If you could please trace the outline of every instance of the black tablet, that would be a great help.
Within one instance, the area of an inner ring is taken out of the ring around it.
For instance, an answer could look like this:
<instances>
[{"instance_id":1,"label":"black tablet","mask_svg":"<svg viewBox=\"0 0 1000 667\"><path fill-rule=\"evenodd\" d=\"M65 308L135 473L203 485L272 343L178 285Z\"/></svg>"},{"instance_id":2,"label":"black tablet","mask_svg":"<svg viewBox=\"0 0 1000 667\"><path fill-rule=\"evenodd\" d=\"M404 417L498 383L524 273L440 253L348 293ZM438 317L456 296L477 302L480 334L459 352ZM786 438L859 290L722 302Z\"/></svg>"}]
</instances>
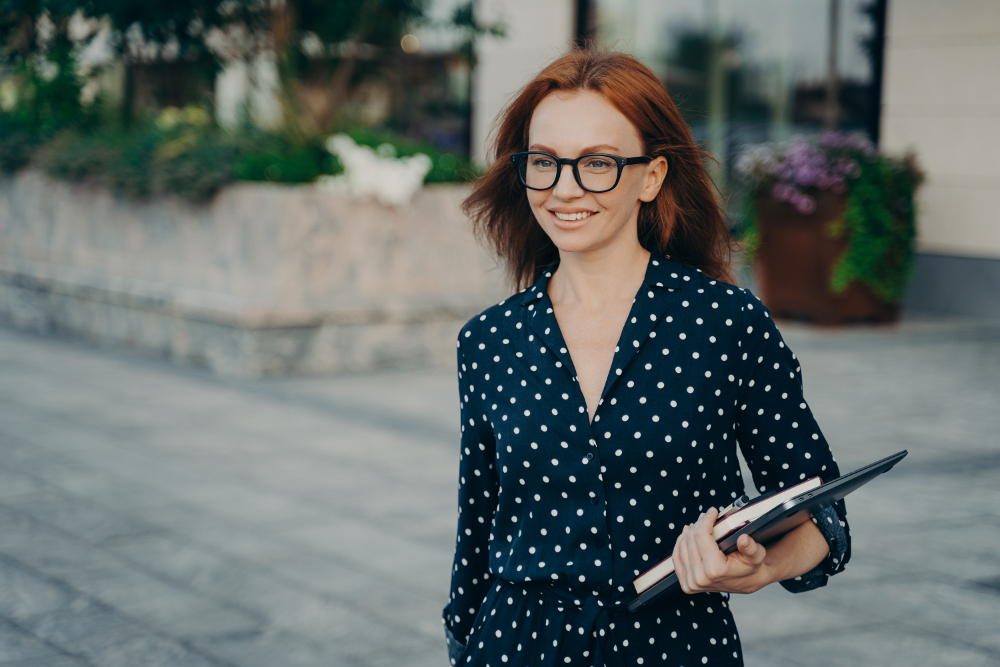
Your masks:
<instances>
[{"instance_id":1,"label":"black tablet","mask_svg":"<svg viewBox=\"0 0 1000 667\"><path fill-rule=\"evenodd\" d=\"M743 534L748 534L755 540L765 546L798 526L876 477L886 472L907 455L908 451L904 450L888 457L836 478L789 500L745 526L728 535L718 543L721 550L728 554L737 549L737 541ZM628 611L633 612L658 600L682 590L675 572L671 573L638 596L628 604Z\"/></svg>"}]
</instances>

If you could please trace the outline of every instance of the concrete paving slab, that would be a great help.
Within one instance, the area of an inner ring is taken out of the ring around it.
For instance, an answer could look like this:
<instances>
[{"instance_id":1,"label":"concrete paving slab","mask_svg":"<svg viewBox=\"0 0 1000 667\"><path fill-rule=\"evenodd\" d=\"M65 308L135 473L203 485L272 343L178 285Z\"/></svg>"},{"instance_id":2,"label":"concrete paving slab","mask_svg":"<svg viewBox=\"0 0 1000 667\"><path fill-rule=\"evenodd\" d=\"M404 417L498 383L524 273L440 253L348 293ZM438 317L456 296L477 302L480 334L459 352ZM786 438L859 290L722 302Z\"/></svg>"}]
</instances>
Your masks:
<instances>
[{"instance_id":1,"label":"concrete paving slab","mask_svg":"<svg viewBox=\"0 0 1000 667\"><path fill-rule=\"evenodd\" d=\"M817 604L817 598L823 595L824 591L812 591L792 595L779 586L771 586L751 595L732 595L730 605L745 649L752 651L761 646L765 646L774 641L782 641L786 638L819 632L842 630L858 626L858 619L839 609L827 607Z\"/></svg>"},{"instance_id":2,"label":"concrete paving slab","mask_svg":"<svg viewBox=\"0 0 1000 667\"><path fill-rule=\"evenodd\" d=\"M2 663L3 667L88 667L87 663L79 659L63 656L53 656L53 657L34 659L21 660L10 662Z\"/></svg>"},{"instance_id":3,"label":"concrete paving slab","mask_svg":"<svg viewBox=\"0 0 1000 667\"><path fill-rule=\"evenodd\" d=\"M0 621L0 665L6 665L12 662L19 662L60 656L60 652L17 627L9 623Z\"/></svg>"},{"instance_id":4,"label":"concrete paving slab","mask_svg":"<svg viewBox=\"0 0 1000 667\"><path fill-rule=\"evenodd\" d=\"M5 506L22 513L38 522L55 528L67 535L94 544L127 536L154 533L160 530L157 526L138 520L109 508L97 505L74 494L67 494L57 490L46 489L30 494L21 494L3 501Z\"/></svg>"},{"instance_id":5,"label":"concrete paving slab","mask_svg":"<svg viewBox=\"0 0 1000 667\"><path fill-rule=\"evenodd\" d=\"M34 635L70 654L81 658L93 664L126 667L138 665L161 666L207 667L218 663L192 652L180 644L152 633L109 610L100 607L81 610L67 610L42 615L24 624L25 628Z\"/></svg>"},{"instance_id":6,"label":"concrete paving slab","mask_svg":"<svg viewBox=\"0 0 1000 667\"><path fill-rule=\"evenodd\" d=\"M87 663L79 659L63 656L51 656L53 657L31 659L0 663L5 667L88 667Z\"/></svg>"},{"instance_id":7,"label":"concrete paving slab","mask_svg":"<svg viewBox=\"0 0 1000 667\"><path fill-rule=\"evenodd\" d=\"M29 520L15 526L10 522L4 522L5 528L0 534L0 553L20 562L30 564L32 568L49 575L59 576L61 573L113 569L120 565L120 561L107 552L65 534L57 529L25 517ZM4 514L7 508L0 507L0 517Z\"/></svg>"},{"instance_id":8,"label":"concrete paving slab","mask_svg":"<svg viewBox=\"0 0 1000 667\"><path fill-rule=\"evenodd\" d=\"M8 556L3 556L0 562L0 617L16 623L32 617L67 608L78 595L63 584L40 576L38 572L28 568Z\"/></svg>"},{"instance_id":9,"label":"concrete paving slab","mask_svg":"<svg viewBox=\"0 0 1000 667\"><path fill-rule=\"evenodd\" d=\"M920 633L910 633L888 624L874 623L865 628L859 628L817 636L813 635L798 641L787 639L758 648L755 658L804 667L870 667L874 665L931 665L943 667L996 667L1000 662L995 657L954 642L947 635Z\"/></svg>"},{"instance_id":10,"label":"concrete paving slab","mask_svg":"<svg viewBox=\"0 0 1000 667\"><path fill-rule=\"evenodd\" d=\"M44 647L56 653L24 658L32 665L304 665L422 667L446 664L440 621L453 549L457 479L458 407L453 372L413 371L330 378L226 379L66 341L0 331L0 623L19 631L10 646ZM911 456L888 475L848 500L855 550L851 563L824 588L795 596L776 586L732 600L749 667L872 665L999 665L1000 649L991 620L1000 617L1000 410L1000 324L931 321L886 329L826 331L781 324L785 339L802 361L807 398L845 471L906 447Z\"/></svg>"},{"instance_id":11,"label":"concrete paving slab","mask_svg":"<svg viewBox=\"0 0 1000 667\"><path fill-rule=\"evenodd\" d=\"M64 580L75 589L135 620L159 629L171 636L186 639L203 636L219 636L252 632L259 628L263 619L253 617L234 608L228 607L169 582L162 581L141 571L122 566L110 571L76 573L66 576Z\"/></svg>"},{"instance_id":12,"label":"concrete paving slab","mask_svg":"<svg viewBox=\"0 0 1000 667\"><path fill-rule=\"evenodd\" d=\"M208 647L212 655L231 664L249 667L272 667L277 664L291 667L324 667L330 665L353 667L360 664L329 645L306 640L300 636L290 634L279 630L247 636L226 638L215 641Z\"/></svg>"}]
</instances>

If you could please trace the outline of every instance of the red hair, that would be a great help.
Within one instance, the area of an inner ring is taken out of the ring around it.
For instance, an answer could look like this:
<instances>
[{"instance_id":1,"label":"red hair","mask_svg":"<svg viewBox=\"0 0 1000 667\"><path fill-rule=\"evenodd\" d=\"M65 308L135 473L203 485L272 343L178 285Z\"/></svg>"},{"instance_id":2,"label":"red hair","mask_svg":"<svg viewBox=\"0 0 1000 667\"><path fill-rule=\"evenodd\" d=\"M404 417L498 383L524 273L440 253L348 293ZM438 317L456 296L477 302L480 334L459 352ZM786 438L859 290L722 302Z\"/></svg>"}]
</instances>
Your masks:
<instances>
[{"instance_id":1,"label":"red hair","mask_svg":"<svg viewBox=\"0 0 1000 667\"><path fill-rule=\"evenodd\" d=\"M525 192L507 155L527 149L529 124L535 108L550 92L590 90L604 95L638 130L646 157L666 156L669 171L655 200L641 203L638 219L638 235L641 245L701 270L708 276L732 283L731 266L733 242L725 216L714 194L713 183L702 162L709 155L695 144L690 129L658 78L636 58L622 53L580 47L552 62L524 87L499 117L487 172L477 180L470 195L463 202L462 209L472 220L476 236L487 242L506 265L507 274L515 289L525 288L559 260L558 251L532 214Z\"/></svg>"}]
</instances>

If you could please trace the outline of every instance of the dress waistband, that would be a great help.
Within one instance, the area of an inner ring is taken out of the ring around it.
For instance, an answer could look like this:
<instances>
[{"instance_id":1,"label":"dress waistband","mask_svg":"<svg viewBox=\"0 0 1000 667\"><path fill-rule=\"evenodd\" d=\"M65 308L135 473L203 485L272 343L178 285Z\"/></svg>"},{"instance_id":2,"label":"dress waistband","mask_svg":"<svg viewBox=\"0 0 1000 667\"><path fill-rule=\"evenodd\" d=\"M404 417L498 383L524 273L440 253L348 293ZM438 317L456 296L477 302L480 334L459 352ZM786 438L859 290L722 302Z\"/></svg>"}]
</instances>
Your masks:
<instances>
[{"instance_id":1,"label":"dress waistband","mask_svg":"<svg viewBox=\"0 0 1000 667\"><path fill-rule=\"evenodd\" d=\"M623 656L619 649L620 643L616 637L613 616L617 617L620 610L603 605L594 595L578 596L547 583L533 582L514 582L507 581L508 585L553 595L570 605L577 607L578 611L574 624L568 631L567 635L561 646L556 664L561 664L569 660L568 656L586 655L592 642L594 647L594 665L598 667L627 667Z\"/></svg>"}]
</instances>

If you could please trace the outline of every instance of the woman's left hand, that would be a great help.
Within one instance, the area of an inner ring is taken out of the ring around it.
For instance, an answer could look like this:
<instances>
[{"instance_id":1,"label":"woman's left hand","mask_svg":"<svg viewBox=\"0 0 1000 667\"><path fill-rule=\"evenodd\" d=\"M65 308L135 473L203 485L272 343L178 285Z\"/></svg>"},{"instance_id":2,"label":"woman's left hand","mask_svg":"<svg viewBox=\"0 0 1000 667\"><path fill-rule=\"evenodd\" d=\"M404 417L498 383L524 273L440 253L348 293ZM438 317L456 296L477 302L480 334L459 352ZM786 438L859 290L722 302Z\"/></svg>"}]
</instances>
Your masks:
<instances>
[{"instance_id":1,"label":"woman's left hand","mask_svg":"<svg viewBox=\"0 0 1000 667\"><path fill-rule=\"evenodd\" d=\"M678 579L685 593L709 592L753 593L771 582L767 566L764 562L766 549L747 535L741 536L737 542L737 550L727 555L721 551L711 534L719 511L714 507L700 515L695 524L685 526L675 545L672 557Z\"/></svg>"}]
</instances>

